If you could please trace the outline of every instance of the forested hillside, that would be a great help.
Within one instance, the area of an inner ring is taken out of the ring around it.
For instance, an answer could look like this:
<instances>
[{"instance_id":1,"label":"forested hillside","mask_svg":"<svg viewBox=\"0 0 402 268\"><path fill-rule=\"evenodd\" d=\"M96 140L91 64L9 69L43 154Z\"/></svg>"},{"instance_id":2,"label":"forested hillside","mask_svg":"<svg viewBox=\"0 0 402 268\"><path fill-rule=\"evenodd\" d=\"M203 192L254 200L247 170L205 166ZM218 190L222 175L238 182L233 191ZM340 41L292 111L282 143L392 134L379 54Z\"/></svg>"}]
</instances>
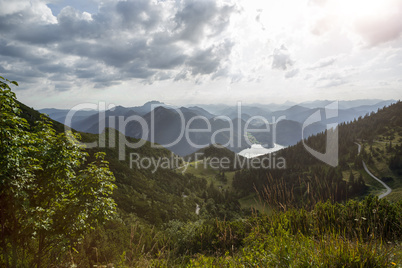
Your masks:
<instances>
[{"instance_id":1,"label":"forested hillside","mask_svg":"<svg viewBox=\"0 0 402 268\"><path fill-rule=\"evenodd\" d=\"M236 172L233 182L234 188L244 196L257 191L263 196L266 201L281 208L286 207L296 207L311 208L319 201L331 200L339 202L365 194L368 189L361 172L354 176L352 170L362 170L362 160L366 158L368 163L372 163L371 154L362 153L362 155L358 155L356 141L366 141L371 144L378 135L402 137L402 120L400 116L402 112L402 103L399 102L388 107L381 109L376 112L351 122L338 125L339 145L339 166L333 167L326 165L307 152L302 142L275 153L276 158L283 157L286 161L286 169L267 170L257 169L243 170ZM326 132L310 137L306 140L306 144L317 151L324 153L326 144ZM389 161L390 168L398 172L400 165L400 145L393 145L392 156Z\"/></svg>"},{"instance_id":2,"label":"forested hillside","mask_svg":"<svg viewBox=\"0 0 402 268\"><path fill-rule=\"evenodd\" d=\"M393 188L400 186L402 121L400 117L402 106L400 102L358 120L339 126L339 166L331 167L310 156L301 142L263 160L281 157L286 160L286 168L239 168L224 170L213 168L210 160L215 157L236 161L236 156L226 149L212 146L200 150L208 172L191 167L185 170L184 166L189 165L166 149L154 148L148 141L138 148L121 147L122 142L133 144L141 141L126 136L109 127L101 135L64 131L64 127L16 101L8 80L3 80L1 95L1 155L0 222L1 226L0 265L6 267L47 267L58 266L91 267L110 264L115 267L285 267L293 266L370 267L393 267L401 262L402 202L394 198L392 202L367 195L373 187L361 171L362 159L370 165L387 164ZM268 211L242 208L238 200L253 194L262 206L268 207ZM309 138L305 143L321 152L325 152L326 132ZM169 165L157 169L155 163L149 162L147 169L132 160L138 159L167 159ZM87 143L96 142L98 146L85 149L78 141ZM363 152L358 155L356 141L364 144ZM379 138L386 146L382 149L375 145ZM381 155L386 155L384 162L380 161Z\"/></svg>"}]
</instances>

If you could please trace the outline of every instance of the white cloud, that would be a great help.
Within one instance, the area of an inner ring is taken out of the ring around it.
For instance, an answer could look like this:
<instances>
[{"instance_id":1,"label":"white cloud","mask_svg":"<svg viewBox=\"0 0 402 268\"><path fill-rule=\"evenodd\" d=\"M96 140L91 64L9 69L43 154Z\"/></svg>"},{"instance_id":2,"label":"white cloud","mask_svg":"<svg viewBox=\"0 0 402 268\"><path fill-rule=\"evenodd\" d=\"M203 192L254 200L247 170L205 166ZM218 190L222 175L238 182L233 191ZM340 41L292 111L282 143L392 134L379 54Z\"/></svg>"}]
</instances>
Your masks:
<instances>
[{"instance_id":1,"label":"white cloud","mask_svg":"<svg viewBox=\"0 0 402 268\"><path fill-rule=\"evenodd\" d=\"M230 41L220 40L220 36L226 30L231 15L236 9L231 5L223 4L219 5L213 1L182 1L177 6L158 3L146 0L122 1L104 4L96 15L81 11L69 6L62 8L57 17L56 23L48 18L52 11L42 2L33 2L34 9L28 5L19 7L11 5L0 19L5 22L10 15L18 20L8 20L0 42L5 49L0 52L0 56L10 58L15 61L24 61L33 68L39 64L37 71L49 79L54 79L57 88L64 88L58 86L51 69L46 68L56 58L79 57L71 66L63 65L63 71L70 74L72 78L85 79L99 88L99 76L105 77L99 69L81 68L74 66L82 61L92 61L95 66L106 65L119 71L120 75L107 77L115 84L130 78L142 79L147 83L160 79L165 80L167 75L171 75L172 80L179 73L187 69L194 75L213 75L224 68L223 64L230 54L231 46ZM42 55L34 57L35 53L40 48L44 48ZM19 13L24 11L26 15L20 18ZM32 19L39 23L30 23Z\"/></svg>"},{"instance_id":2,"label":"white cloud","mask_svg":"<svg viewBox=\"0 0 402 268\"><path fill-rule=\"evenodd\" d=\"M337 72L327 72L321 73L315 83L315 85L319 88L326 88L338 86L343 85L347 83L349 83L348 76L349 78L352 74L345 70Z\"/></svg>"},{"instance_id":3,"label":"white cloud","mask_svg":"<svg viewBox=\"0 0 402 268\"><path fill-rule=\"evenodd\" d=\"M336 58L334 57L329 57L321 59L312 65L307 68L311 70L323 68L332 65L336 60Z\"/></svg>"},{"instance_id":4,"label":"white cloud","mask_svg":"<svg viewBox=\"0 0 402 268\"><path fill-rule=\"evenodd\" d=\"M154 1L150 0L106 1L91 0L87 1L71 0L49 3L37 0L0 0L0 73L6 77L22 82L18 90L25 101L32 97L28 92L41 96L64 94L71 97L115 96L108 91L120 89L125 92L148 91L170 100L194 97L193 90L201 102L223 102L215 96L236 100L243 98L261 100L260 96L297 101L301 98L329 98L324 88L331 87L332 96L339 92L343 92L352 85L364 87L366 93L378 98L373 88L380 83L392 93L394 83L386 84L388 80L397 81L401 66L401 32L402 2L394 0L377 1L371 0L282 0L232 0L214 1L210 0ZM147 93L136 94L136 100L147 101Z\"/></svg>"},{"instance_id":5,"label":"white cloud","mask_svg":"<svg viewBox=\"0 0 402 268\"><path fill-rule=\"evenodd\" d=\"M390 41L397 39L401 36L402 32L402 25L401 21L402 15L402 6L399 10L390 16L378 18L374 20L362 20L357 22L355 27L357 32L361 35L368 46L374 46Z\"/></svg>"},{"instance_id":6,"label":"white cloud","mask_svg":"<svg viewBox=\"0 0 402 268\"><path fill-rule=\"evenodd\" d=\"M285 74L285 78L290 78L294 77L299 73L299 69L294 69L286 73Z\"/></svg>"},{"instance_id":7,"label":"white cloud","mask_svg":"<svg viewBox=\"0 0 402 268\"><path fill-rule=\"evenodd\" d=\"M288 50L285 45L281 45L281 47L280 48L276 48L274 49L272 57L273 57L272 65L272 69L276 69L285 70L289 67L291 67L294 63L295 62L291 59L290 54L288 51Z\"/></svg>"}]
</instances>

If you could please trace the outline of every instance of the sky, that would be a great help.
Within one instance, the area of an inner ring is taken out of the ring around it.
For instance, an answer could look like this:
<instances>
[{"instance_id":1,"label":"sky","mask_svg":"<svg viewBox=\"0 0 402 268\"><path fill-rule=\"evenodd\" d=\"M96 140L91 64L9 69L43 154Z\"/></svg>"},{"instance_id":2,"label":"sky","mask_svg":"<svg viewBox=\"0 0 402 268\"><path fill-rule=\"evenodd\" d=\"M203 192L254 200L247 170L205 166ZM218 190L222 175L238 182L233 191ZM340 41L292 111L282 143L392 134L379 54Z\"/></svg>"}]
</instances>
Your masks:
<instances>
[{"instance_id":1,"label":"sky","mask_svg":"<svg viewBox=\"0 0 402 268\"><path fill-rule=\"evenodd\" d=\"M175 105L202 104L270 103L299 102L313 100L402 99L402 0L222 0L218 1L200 0L130 0L126 1L104 0L0 0L0 75L20 83L14 89L19 100L36 109L53 107L69 109L79 104L104 102L128 107L140 105L152 99Z\"/></svg>"}]
</instances>

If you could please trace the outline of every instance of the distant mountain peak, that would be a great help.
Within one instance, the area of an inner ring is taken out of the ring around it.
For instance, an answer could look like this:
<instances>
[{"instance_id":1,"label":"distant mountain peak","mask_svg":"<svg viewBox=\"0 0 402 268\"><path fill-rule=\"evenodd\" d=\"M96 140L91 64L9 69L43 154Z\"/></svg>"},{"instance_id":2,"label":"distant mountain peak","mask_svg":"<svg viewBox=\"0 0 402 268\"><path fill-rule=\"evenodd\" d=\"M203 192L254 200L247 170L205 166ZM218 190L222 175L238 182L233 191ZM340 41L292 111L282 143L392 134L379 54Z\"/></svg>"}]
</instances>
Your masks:
<instances>
[{"instance_id":1,"label":"distant mountain peak","mask_svg":"<svg viewBox=\"0 0 402 268\"><path fill-rule=\"evenodd\" d=\"M204 109L199 106L195 105L196 106L191 106L187 108L192 109L199 109L206 110Z\"/></svg>"},{"instance_id":2,"label":"distant mountain peak","mask_svg":"<svg viewBox=\"0 0 402 268\"><path fill-rule=\"evenodd\" d=\"M300 109L305 110L309 110L309 109L300 105L296 104L297 105L294 105L288 108L288 110L296 110Z\"/></svg>"},{"instance_id":3,"label":"distant mountain peak","mask_svg":"<svg viewBox=\"0 0 402 268\"><path fill-rule=\"evenodd\" d=\"M296 103L292 101L288 101L290 100L287 101L282 104L285 105L295 105Z\"/></svg>"},{"instance_id":4,"label":"distant mountain peak","mask_svg":"<svg viewBox=\"0 0 402 268\"><path fill-rule=\"evenodd\" d=\"M162 106L159 106L155 108L154 111L154 112L165 111L169 111L170 109L166 107Z\"/></svg>"},{"instance_id":5,"label":"distant mountain peak","mask_svg":"<svg viewBox=\"0 0 402 268\"><path fill-rule=\"evenodd\" d=\"M153 105L158 104L164 105L164 103L159 101L153 100L151 101L146 102L143 106L149 105Z\"/></svg>"}]
</instances>

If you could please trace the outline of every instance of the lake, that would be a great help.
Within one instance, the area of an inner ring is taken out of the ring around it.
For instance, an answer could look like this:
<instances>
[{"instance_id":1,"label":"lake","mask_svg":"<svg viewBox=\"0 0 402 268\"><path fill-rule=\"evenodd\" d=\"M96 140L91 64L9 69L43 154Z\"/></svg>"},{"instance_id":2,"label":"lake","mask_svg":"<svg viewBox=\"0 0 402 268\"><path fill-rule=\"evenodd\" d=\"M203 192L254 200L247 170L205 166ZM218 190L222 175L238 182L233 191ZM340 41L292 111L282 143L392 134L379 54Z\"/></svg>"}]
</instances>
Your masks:
<instances>
[{"instance_id":1,"label":"lake","mask_svg":"<svg viewBox=\"0 0 402 268\"><path fill-rule=\"evenodd\" d=\"M265 148L261 145L259 144L254 144L250 147L252 148L245 149L238 153L240 155L247 158L251 158L266 154L275 152L287 147L275 143L273 148Z\"/></svg>"}]
</instances>

